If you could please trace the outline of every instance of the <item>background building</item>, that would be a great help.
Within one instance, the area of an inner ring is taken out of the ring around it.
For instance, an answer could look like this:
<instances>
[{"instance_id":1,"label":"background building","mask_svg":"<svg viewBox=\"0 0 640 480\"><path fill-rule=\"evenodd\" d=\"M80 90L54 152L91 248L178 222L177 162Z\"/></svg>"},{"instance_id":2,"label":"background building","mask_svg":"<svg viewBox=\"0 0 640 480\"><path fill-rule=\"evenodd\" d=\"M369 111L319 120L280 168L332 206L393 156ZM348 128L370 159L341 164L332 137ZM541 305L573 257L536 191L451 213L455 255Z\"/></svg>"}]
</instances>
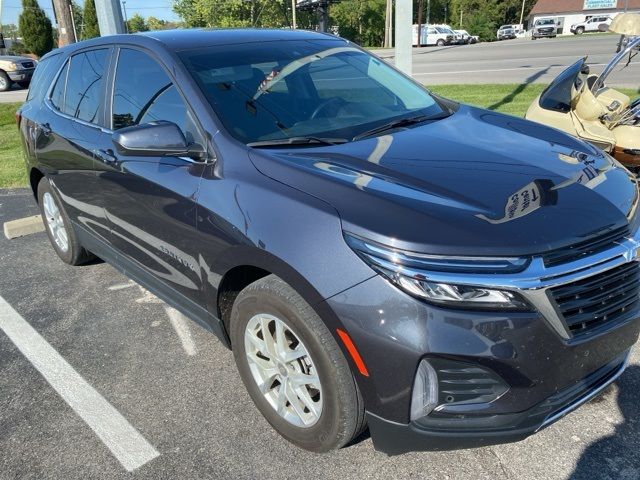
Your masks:
<instances>
[{"instance_id":1,"label":"background building","mask_svg":"<svg viewBox=\"0 0 640 480\"><path fill-rule=\"evenodd\" d=\"M626 6L628 11L640 13L640 0L539 0L532 9L528 18L528 27L530 30L536 20L544 18L554 18L558 27L557 34L562 35L571 34L570 29L571 25L585 21L592 17L600 15L608 15L612 17L624 11Z\"/></svg>"}]
</instances>

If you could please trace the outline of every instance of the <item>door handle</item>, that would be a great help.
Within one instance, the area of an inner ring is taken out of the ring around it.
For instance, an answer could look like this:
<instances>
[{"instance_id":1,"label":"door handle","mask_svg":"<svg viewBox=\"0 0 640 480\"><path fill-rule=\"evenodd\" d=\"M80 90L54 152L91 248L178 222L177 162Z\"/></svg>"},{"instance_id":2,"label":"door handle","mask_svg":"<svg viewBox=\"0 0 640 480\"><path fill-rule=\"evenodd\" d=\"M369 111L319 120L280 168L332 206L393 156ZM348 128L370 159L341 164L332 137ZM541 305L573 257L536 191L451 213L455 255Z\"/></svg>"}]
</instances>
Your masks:
<instances>
[{"instance_id":1,"label":"door handle","mask_svg":"<svg viewBox=\"0 0 640 480\"><path fill-rule=\"evenodd\" d=\"M117 158L113 155L113 151L109 150L95 150L93 154L97 157L96 158L108 164L113 164L117 162Z\"/></svg>"}]
</instances>

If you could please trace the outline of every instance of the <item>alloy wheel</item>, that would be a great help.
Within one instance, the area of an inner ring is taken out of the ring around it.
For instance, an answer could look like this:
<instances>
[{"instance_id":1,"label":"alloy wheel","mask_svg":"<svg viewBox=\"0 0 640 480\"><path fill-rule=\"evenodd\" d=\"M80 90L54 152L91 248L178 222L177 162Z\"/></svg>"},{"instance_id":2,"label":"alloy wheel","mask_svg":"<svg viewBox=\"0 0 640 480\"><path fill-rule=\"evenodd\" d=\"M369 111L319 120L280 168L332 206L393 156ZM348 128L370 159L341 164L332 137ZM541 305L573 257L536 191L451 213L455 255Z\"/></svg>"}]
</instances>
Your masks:
<instances>
[{"instance_id":1,"label":"alloy wheel","mask_svg":"<svg viewBox=\"0 0 640 480\"><path fill-rule=\"evenodd\" d=\"M257 314L250 319L246 327L244 336L246 357L254 380L267 401L279 415L293 425L304 428L312 427L321 416L323 399L321 385L316 367L306 347L292 329L280 319L270 314Z\"/></svg>"},{"instance_id":2,"label":"alloy wheel","mask_svg":"<svg viewBox=\"0 0 640 480\"><path fill-rule=\"evenodd\" d=\"M61 251L66 252L69 247L68 236L61 213L52 195L48 191L42 196L43 208L45 214L47 226L56 244Z\"/></svg>"}]
</instances>

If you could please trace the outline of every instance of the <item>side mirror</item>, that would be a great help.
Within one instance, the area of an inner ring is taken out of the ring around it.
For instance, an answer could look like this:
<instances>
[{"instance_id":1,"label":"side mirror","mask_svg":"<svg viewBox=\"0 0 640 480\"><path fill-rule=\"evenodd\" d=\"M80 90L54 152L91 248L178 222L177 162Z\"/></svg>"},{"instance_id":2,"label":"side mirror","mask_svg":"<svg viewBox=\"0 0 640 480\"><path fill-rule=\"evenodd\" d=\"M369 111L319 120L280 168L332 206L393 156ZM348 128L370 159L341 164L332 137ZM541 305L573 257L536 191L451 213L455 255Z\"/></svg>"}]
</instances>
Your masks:
<instances>
[{"instance_id":1,"label":"side mirror","mask_svg":"<svg viewBox=\"0 0 640 480\"><path fill-rule=\"evenodd\" d=\"M195 144L188 145L183 133L175 123L167 121L157 121L146 124L123 128L113 133L112 140L118 153L123 156L144 156L148 157L169 156L183 156L202 161L205 157L205 150L201 145Z\"/></svg>"}]
</instances>

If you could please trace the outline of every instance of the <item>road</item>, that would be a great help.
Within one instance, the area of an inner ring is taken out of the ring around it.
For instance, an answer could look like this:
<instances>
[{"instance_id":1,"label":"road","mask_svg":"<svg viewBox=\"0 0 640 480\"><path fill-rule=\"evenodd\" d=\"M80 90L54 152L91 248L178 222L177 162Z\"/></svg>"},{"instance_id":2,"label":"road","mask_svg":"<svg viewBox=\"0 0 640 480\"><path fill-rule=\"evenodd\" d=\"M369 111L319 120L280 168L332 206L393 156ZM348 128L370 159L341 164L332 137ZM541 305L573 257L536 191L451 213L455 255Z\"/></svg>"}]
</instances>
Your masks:
<instances>
[{"instance_id":1,"label":"road","mask_svg":"<svg viewBox=\"0 0 640 480\"><path fill-rule=\"evenodd\" d=\"M591 36L586 35L579 37L531 40L527 39L519 39L471 45L436 47L424 47L413 51L413 77L426 85L448 84L515 83L535 82L548 84L565 68L587 54L594 73L599 73L612 57L615 52L619 36ZM640 84L640 63L637 59L623 71L617 71L611 74L609 83L618 87L638 88ZM393 50L383 50L375 52L392 62Z\"/></svg>"},{"instance_id":2,"label":"road","mask_svg":"<svg viewBox=\"0 0 640 480\"><path fill-rule=\"evenodd\" d=\"M550 83L563 69L587 54L594 72L598 73L611 58L616 48L618 36L591 36L585 35L580 37L545 39L535 41L520 39L471 45L417 48L413 50L413 77L428 85L446 84L517 83L531 82ZM636 59L630 66L611 75L609 83L618 87L638 88L640 84L640 62ZM27 90L14 90L7 92L0 92L0 102L21 102L26 98ZM377 54L393 63L393 50L373 50Z\"/></svg>"},{"instance_id":3,"label":"road","mask_svg":"<svg viewBox=\"0 0 640 480\"><path fill-rule=\"evenodd\" d=\"M64 265L56 258L44 232L10 241L0 237L0 327L0 383L0 478L107 479L243 478L278 479L366 479L417 478L469 480L572 479L612 478L640 479L640 405L636 398L640 388L640 349L636 347L628 371L601 396L559 422L522 443L455 452L413 453L391 458L375 451L366 435L352 446L322 456L297 449L278 436L256 410L242 386L230 353L210 333L192 323L103 262L76 268ZM0 223L37 212L30 193L24 190L0 191ZM91 389L80 404L71 400L78 389ZM46 364L38 366L34 362L42 349L47 350ZM6 322L15 322L12 338L6 332ZM105 435L118 425L120 435ZM103 415L91 415L91 408L98 409Z\"/></svg>"}]
</instances>

